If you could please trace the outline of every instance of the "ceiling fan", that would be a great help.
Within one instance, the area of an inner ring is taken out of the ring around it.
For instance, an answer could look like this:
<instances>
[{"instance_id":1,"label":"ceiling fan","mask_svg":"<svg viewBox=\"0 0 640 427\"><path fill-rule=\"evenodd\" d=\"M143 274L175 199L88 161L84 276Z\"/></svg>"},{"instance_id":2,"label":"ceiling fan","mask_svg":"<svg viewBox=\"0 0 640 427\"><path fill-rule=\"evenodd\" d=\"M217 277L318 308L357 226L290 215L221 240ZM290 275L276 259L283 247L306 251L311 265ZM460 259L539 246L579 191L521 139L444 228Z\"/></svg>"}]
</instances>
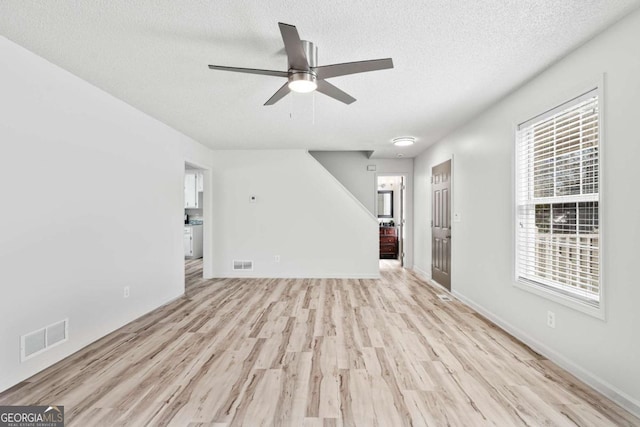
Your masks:
<instances>
[{"instance_id":1,"label":"ceiling fan","mask_svg":"<svg viewBox=\"0 0 640 427\"><path fill-rule=\"evenodd\" d=\"M291 91L302 93L307 93L315 90L348 105L357 100L324 79L352 74L393 68L393 63L391 58L344 63L321 66L317 66L317 48L312 42L301 40L295 26L283 23L278 23L288 59L288 71L279 71L211 65L207 65L210 69L282 77L289 79L264 105L273 105L285 96Z\"/></svg>"}]
</instances>

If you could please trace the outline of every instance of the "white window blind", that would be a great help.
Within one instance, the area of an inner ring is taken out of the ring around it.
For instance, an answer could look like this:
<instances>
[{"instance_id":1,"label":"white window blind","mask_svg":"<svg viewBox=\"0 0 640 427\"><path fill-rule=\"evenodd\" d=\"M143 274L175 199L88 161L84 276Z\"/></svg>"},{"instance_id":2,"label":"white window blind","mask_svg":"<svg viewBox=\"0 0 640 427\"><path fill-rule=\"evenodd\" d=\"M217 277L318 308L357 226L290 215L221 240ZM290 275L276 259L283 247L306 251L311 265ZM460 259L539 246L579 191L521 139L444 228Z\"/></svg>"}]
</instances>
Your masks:
<instances>
[{"instance_id":1,"label":"white window blind","mask_svg":"<svg viewBox=\"0 0 640 427\"><path fill-rule=\"evenodd\" d=\"M595 307L599 305L601 287L600 280L599 177L599 115L597 90L596 89L520 125L517 131L516 170L517 214L516 223L516 272L518 280L570 296Z\"/></svg>"}]
</instances>

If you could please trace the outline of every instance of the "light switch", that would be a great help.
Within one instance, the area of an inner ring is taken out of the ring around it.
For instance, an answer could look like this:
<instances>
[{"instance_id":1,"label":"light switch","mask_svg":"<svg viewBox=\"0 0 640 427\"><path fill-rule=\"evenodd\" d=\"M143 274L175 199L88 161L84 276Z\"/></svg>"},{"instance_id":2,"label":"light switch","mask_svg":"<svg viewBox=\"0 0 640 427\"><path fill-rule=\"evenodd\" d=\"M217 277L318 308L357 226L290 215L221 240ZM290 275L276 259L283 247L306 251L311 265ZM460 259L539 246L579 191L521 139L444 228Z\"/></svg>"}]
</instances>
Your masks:
<instances>
[{"instance_id":1,"label":"light switch","mask_svg":"<svg viewBox=\"0 0 640 427\"><path fill-rule=\"evenodd\" d=\"M461 214L457 212L455 213L454 213L453 217L453 221L456 222L461 222Z\"/></svg>"}]
</instances>

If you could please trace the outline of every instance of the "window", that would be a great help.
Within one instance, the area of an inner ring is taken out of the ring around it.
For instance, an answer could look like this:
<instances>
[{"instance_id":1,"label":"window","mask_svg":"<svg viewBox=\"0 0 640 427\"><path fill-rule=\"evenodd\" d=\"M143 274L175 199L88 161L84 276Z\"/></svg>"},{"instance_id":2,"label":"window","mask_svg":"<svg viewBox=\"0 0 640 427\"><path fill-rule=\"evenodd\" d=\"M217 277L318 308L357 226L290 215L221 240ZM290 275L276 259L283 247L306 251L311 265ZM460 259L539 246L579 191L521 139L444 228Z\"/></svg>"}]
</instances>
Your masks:
<instances>
[{"instance_id":1,"label":"window","mask_svg":"<svg viewBox=\"0 0 640 427\"><path fill-rule=\"evenodd\" d=\"M600 170L599 165L600 132L598 94L597 89L587 93L518 126L516 142L516 207L516 274L518 282L544 289L594 307L599 307L601 294L600 270L601 264L599 213Z\"/></svg>"}]
</instances>

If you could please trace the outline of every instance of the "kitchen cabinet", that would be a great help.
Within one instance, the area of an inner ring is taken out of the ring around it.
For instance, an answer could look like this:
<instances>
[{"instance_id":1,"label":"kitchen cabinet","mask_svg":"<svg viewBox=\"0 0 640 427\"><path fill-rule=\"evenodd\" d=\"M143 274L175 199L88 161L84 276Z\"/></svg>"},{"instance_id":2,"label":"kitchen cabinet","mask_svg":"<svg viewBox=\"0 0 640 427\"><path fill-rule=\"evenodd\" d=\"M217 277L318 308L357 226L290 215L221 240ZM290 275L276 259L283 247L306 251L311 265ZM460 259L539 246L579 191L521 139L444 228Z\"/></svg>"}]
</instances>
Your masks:
<instances>
[{"instance_id":1,"label":"kitchen cabinet","mask_svg":"<svg viewBox=\"0 0 640 427\"><path fill-rule=\"evenodd\" d=\"M203 229L202 225L184 225L184 237L183 242L185 258L194 259L198 258L202 258L203 254Z\"/></svg>"},{"instance_id":2,"label":"kitchen cabinet","mask_svg":"<svg viewBox=\"0 0 640 427\"><path fill-rule=\"evenodd\" d=\"M203 174L191 171L186 171L184 178L184 208L202 208L199 205L199 193L203 191Z\"/></svg>"},{"instance_id":3,"label":"kitchen cabinet","mask_svg":"<svg viewBox=\"0 0 640 427\"><path fill-rule=\"evenodd\" d=\"M204 188L203 189L204 185L203 183L204 181L204 177L202 173L197 173L196 176L196 182L197 192L203 192Z\"/></svg>"}]
</instances>

